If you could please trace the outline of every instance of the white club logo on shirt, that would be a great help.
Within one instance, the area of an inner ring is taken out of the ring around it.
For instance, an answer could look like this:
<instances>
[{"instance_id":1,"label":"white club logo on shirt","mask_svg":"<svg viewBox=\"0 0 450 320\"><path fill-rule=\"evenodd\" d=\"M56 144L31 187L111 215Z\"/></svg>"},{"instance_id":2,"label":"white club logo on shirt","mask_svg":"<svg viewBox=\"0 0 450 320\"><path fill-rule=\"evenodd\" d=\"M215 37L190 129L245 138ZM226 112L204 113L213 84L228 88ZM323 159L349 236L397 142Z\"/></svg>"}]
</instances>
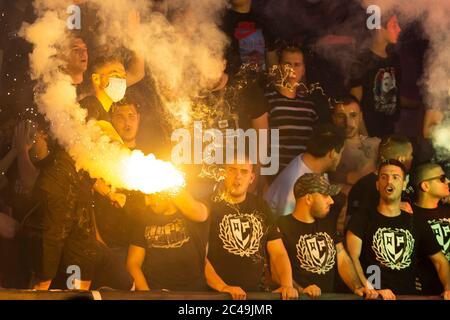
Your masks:
<instances>
[{"instance_id":1,"label":"white club logo on shirt","mask_svg":"<svg viewBox=\"0 0 450 320\"><path fill-rule=\"evenodd\" d=\"M437 241L441 247L443 252L447 259L448 260L450 261L450 218L441 218L443 219L432 220L428 221L429 224L435 235Z\"/></svg>"},{"instance_id":2,"label":"white club logo on shirt","mask_svg":"<svg viewBox=\"0 0 450 320\"><path fill-rule=\"evenodd\" d=\"M258 252L261 239L263 235L263 229L261 221L258 217L253 214L231 214L224 216L220 224L219 238L222 240L224 249L231 253L236 255L249 257Z\"/></svg>"},{"instance_id":3,"label":"white club logo on shirt","mask_svg":"<svg viewBox=\"0 0 450 320\"><path fill-rule=\"evenodd\" d=\"M326 232L319 232L312 235L310 234L300 236L300 237L296 246L297 250L297 257L300 263L300 267L310 272L320 274L325 274L333 268L335 264L335 260L336 252L333 240Z\"/></svg>"},{"instance_id":4,"label":"white club logo on shirt","mask_svg":"<svg viewBox=\"0 0 450 320\"><path fill-rule=\"evenodd\" d=\"M407 268L411 265L411 256L413 252L415 240L409 230L407 230L396 228L379 228L373 237L372 248L376 255L376 259L383 265L393 270L399 270Z\"/></svg>"}]
</instances>

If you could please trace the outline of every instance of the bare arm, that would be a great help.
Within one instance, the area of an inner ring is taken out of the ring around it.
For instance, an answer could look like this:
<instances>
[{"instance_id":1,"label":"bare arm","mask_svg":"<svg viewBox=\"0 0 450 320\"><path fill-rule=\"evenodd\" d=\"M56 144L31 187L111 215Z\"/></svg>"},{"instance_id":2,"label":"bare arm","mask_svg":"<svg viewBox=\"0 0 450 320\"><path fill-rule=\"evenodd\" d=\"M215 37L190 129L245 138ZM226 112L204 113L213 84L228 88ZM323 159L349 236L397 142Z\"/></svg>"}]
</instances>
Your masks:
<instances>
[{"instance_id":1,"label":"bare arm","mask_svg":"<svg viewBox=\"0 0 450 320\"><path fill-rule=\"evenodd\" d=\"M246 292L242 288L235 286L230 286L225 283L222 279L216 272L210 261L206 257L205 266L205 276L208 286L215 290L219 292L229 293L232 296L233 300L242 300L246 299Z\"/></svg>"},{"instance_id":2,"label":"bare arm","mask_svg":"<svg viewBox=\"0 0 450 320\"><path fill-rule=\"evenodd\" d=\"M373 289L373 288L368 281L365 276L365 274L359 259L361 254L362 246L362 240L350 231L347 231L346 237L346 241L349 255L352 261L357 275L361 283L366 287Z\"/></svg>"},{"instance_id":3,"label":"bare arm","mask_svg":"<svg viewBox=\"0 0 450 320\"><path fill-rule=\"evenodd\" d=\"M203 222L207 220L209 213L209 211L205 204L199 201L195 200L189 192L183 189L173 198L173 202L175 205L182 213L184 215L191 220L199 222Z\"/></svg>"},{"instance_id":4,"label":"bare arm","mask_svg":"<svg viewBox=\"0 0 450 320\"><path fill-rule=\"evenodd\" d=\"M447 296L447 299L450 299L450 269L449 262L441 251L429 257L433 264L439 277L439 278L444 289L444 297Z\"/></svg>"},{"instance_id":5,"label":"bare arm","mask_svg":"<svg viewBox=\"0 0 450 320\"><path fill-rule=\"evenodd\" d=\"M351 259L345 250L342 243L336 245L337 256L338 266L337 264L339 274L347 286L354 292L357 288L363 287Z\"/></svg>"},{"instance_id":6,"label":"bare arm","mask_svg":"<svg viewBox=\"0 0 450 320\"><path fill-rule=\"evenodd\" d=\"M142 271L142 265L144 261L145 257L145 249L134 245L130 245L129 247L126 266L128 271L133 278L135 283L136 290L145 291L151 290L144 275Z\"/></svg>"},{"instance_id":7,"label":"bare arm","mask_svg":"<svg viewBox=\"0 0 450 320\"><path fill-rule=\"evenodd\" d=\"M143 79L145 75L145 66L144 53L141 47L142 44L136 44L132 59L131 60L127 70L127 87L131 86L136 83ZM129 28L132 33L139 32L141 26L140 21L140 13L136 10L132 10L129 14Z\"/></svg>"},{"instance_id":8,"label":"bare arm","mask_svg":"<svg viewBox=\"0 0 450 320\"><path fill-rule=\"evenodd\" d=\"M267 250L269 254L271 269L274 276L273 280L277 282L280 286L287 287L293 287L292 270L289 258L287 252L281 239L275 239L277 240L267 241Z\"/></svg>"}]
</instances>

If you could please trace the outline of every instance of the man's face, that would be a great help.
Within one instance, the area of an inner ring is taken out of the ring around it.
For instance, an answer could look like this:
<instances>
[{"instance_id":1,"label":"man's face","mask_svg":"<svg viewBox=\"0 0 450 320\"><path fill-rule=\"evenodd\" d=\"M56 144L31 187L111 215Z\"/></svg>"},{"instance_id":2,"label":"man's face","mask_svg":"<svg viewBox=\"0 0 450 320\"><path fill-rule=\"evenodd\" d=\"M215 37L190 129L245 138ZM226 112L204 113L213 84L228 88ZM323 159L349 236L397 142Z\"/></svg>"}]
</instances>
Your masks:
<instances>
[{"instance_id":1,"label":"man's face","mask_svg":"<svg viewBox=\"0 0 450 320\"><path fill-rule=\"evenodd\" d=\"M392 165L386 165L380 170L377 182L376 181L377 190L379 191L381 199L388 203L400 200L403 188L404 182L404 176L402 170L398 166Z\"/></svg>"},{"instance_id":2,"label":"man's face","mask_svg":"<svg viewBox=\"0 0 450 320\"><path fill-rule=\"evenodd\" d=\"M113 111L111 120L112 124L124 142L131 142L135 140L139 127L140 120L140 116L137 112L135 107L132 103L128 105L125 105L116 107Z\"/></svg>"},{"instance_id":3,"label":"man's face","mask_svg":"<svg viewBox=\"0 0 450 320\"><path fill-rule=\"evenodd\" d=\"M315 193L310 196L312 196L311 215L315 218L321 219L326 217L330 211L330 207L334 202L331 196L322 194L320 193Z\"/></svg>"},{"instance_id":4,"label":"man's face","mask_svg":"<svg viewBox=\"0 0 450 320\"><path fill-rule=\"evenodd\" d=\"M400 25L399 27L397 16L392 16L388 22L386 27L387 35L389 43L395 44L396 43L397 43L401 30Z\"/></svg>"},{"instance_id":5,"label":"man's face","mask_svg":"<svg viewBox=\"0 0 450 320\"><path fill-rule=\"evenodd\" d=\"M326 172L335 172L341 160L343 151L344 148L341 148L341 149L338 153L334 148L329 155L329 161L330 161L328 169L327 168Z\"/></svg>"},{"instance_id":6,"label":"man's face","mask_svg":"<svg viewBox=\"0 0 450 320\"><path fill-rule=\"evenodd\" d=\"M358 135L359 131L359 126L361 122L361 115L360 108L358 104L354 102L346 105L341 104L337 105L334 111L333 116L333 120L335 125L345 130L346 138L349 139L354 137Z\"/></svg>"},{"instance_id":7,"label":"man's face","mask_svg":"<svg viewBox=\"0 0 450 320\"><path fill-rule=\"evenodd\" d=\"M150 207L155 214L166 214L170 210L172 205L169 196L164 194L151 194L145 196L146 200L146 204Z\"/></svg>"},{"instance_id":8,"label":"man's face","mask_svg":"<svg viewBox=\"0 0 450 320\"><path fill-rule=\"evenodd\" d=\"M390 91L394 86L393 80L390 73L388 72L384 72L382 80L382 91L386 93Z\"/></svg>"},{"instance_id":9,"label":"man's face","mask_svg":"<svg viewBox=\"0 0 450 320\"><path fill-rule=\"evenodd\" d=\"M250 162L245 164L231 164L226 166L226 177L224 181L225 188L228 194L234 197L239 197L245 195L251 183L253 182L255 175L253 171L253 166Z\"/></svg>"},{"instance_id":10,"label":"man's face","mask_svg":"<svg viewBox=\"0 0 450 320\"><path fill-rule=\"evenodd\" d=\"M305 74L304 58L302 53L298 52L283 51L281 57L280 61L280 65L283 69L287 66L293 70L289 75L289 83L294 84L300 82L303 78Z\"/></svg>"},{"instance_id":11,"label":"man's face","mask_svg":"<svg viewBox=\"0 0 450 320\"><path fill-rule=\"evenodd\" d=\"M71 43L70 52L68 56L67 65L67 69L72 72L77 73L83 73L87 70L88 62L88 55L87 46L81 38L74 38Z\"/></svg>"},{"instance_id":12,"label":"man's face","mask_svg":"<svg viewBox=\"0 0 450 320\"><path fill-rule=\"evenodd\" d=\"M109 82L109 78L117 78L126 79L126 73L124 65L120 62L111 62L100 68L99 68L98 72L93 75L93 82L96 87L102 90L108 86Z\"/></svg>"},{"instance_id":13,"label":"man's face","mask_svg":"<svg viewBox=\"0 0 450 320\"><path fill-rule=\"evenodd\" d=\"M445 176L445 174L441 167L437 167L428 171L425 178L426 181L423 183L423 187L425 187L426 193L434 197L439 199L447 197L450 195L449 188L449 180Z\"/></svg>"}]
</instances>

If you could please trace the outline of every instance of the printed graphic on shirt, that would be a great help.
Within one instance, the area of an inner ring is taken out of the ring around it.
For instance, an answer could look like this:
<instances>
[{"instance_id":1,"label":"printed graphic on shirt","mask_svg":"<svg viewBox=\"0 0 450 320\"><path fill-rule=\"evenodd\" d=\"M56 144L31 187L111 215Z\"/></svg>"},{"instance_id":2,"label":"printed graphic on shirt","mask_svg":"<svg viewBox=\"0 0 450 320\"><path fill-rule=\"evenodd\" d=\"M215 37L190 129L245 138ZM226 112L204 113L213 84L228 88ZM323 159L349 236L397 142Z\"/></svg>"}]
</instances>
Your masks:
<instances>
[{"instance_id":1,"label":"printed graphic on shirt","mask_svg":"<svg viewBox=\"0 0 450 320\"><path fill-rule=\"evenodd\" d=\"M165 225L161 226L152 225L145 228L145 237L148 248L162 248L167 249L178 248L189 241L189 237L187 233L186 228L182 221L180 219L176 219L173 221Z\"/></svg>"},{"instance_id":2,"label":"printed graphic on shirt","mask_svg":"<svg viewBox=\"0 0 450 320\"><path fill-rule=\"evenodd\" d=\"M443 252L447 259L448 260L450 261L450 218L443 218L441 219L428 221L436 237L437 241L441 247Z\"/></svg>"},{"instance_id":3,"label":"printed graphic on shirt","mask_svg":"<svg viewBox=\"0 0 450 320\"><path fill-rule=\"evenodd\" d=\"M385 68L379 69L375 77L374 82L373 92L374 96L374 105L375 111L384 113L387 115L391 115L395 113L397 104L397 91L395 71L394 67Z\"/></svg>"},{"instance_id":4,"label":"printed graphic on shirt","mask_svg":"<svg viewBox=\"0 0 450 320\"><path fill-rule=\"evenodd\" d=\"M224 216L220 224L220 230L219 237L223 243L223 248L229 252L236 255L249 257L258 252L261 239L263 235L263 228L261 220L257 215L251 214L232 214Z\"/></svg>"},{"instance_id":5,"label":"printed graphic on shirt","mask_svg":"<svg viewBox=\"0 0 450 320\"><path fill-rule=\"evenodd\" d=\"M326 232L319 232L312 235L310 234L300 236L299 240L296 246L297 250L297 257L300 263L301 268L313 273L324 274L331 270L335 263L335 258L336 252L334 243L331 237Z\"/></svg>"},{"instance_id":6,"label":"printed graphic on shirt","mask_svg":"<svg viewBox=\"0 0 450 320\"><path fill-rule=\"evenodd\" d=\"M377 261L378 261L385 266L393 270L400 270L409 267L411 264L411 256L413 252L415 240L409 230L394 228L379 228L373 237L372 248L375 252Z\"/></svg>"},{"instance_id":7,"label":"printed graphic on shirt","mask_svg":"<svg viewBox=\"0 0 450 320\"><path fill-rule=\"evenodd\" d=\"M240 55L242 63L252 63L257 65L265 71L265 43L262 31L261 29L257 29L254 22L240 22L235 30L234 36L238 40L239 44Z\"/></svg>"}]
</instances>

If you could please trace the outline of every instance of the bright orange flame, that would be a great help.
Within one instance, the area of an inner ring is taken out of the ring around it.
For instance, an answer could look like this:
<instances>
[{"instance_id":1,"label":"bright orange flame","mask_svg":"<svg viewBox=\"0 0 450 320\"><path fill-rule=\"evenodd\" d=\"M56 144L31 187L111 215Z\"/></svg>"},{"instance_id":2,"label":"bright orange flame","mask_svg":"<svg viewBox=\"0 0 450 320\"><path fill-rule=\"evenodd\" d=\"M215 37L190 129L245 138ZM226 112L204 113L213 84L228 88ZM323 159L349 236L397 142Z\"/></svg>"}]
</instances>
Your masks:
<instances>
[{"instance_id":1,"label":"bright orange flame","mask_svg":"<svg viewBox=\"0 0 450 320\"><path fill-rule=\"evenodd\" d=\"M154 155L150 154L146 156L139 150L135 150L124 161L123 180L128 189L141 191L146 194L150 194L165 191L175 191L184 185L185 181L183 174L174 167L172 163L156 159Z\"/></svg>"}]
</instances>

